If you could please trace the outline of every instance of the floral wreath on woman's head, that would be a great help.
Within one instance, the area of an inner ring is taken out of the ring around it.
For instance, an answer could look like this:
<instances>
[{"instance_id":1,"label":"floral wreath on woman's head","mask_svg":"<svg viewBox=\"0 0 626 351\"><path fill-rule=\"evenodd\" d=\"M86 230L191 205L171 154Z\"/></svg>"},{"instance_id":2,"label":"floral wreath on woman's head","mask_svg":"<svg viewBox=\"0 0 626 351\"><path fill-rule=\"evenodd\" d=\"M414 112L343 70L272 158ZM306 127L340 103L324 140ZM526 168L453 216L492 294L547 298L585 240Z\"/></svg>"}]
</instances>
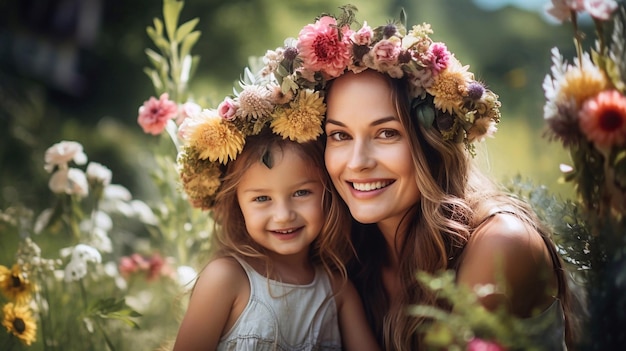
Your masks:
<instances>
[{"instance_id":1,"label":"floral wreath on woman's head","mask_svg":"<svg viewBox=\"0 0 626 351\"><path fill-rule=\"evenodd\" d=\"M414 115L425 128L437 127L445 140L464 143L470 154L474 155L473 142L492 136L500 119L498 96L474 79L474 75L449 52L445 44L431 40L429 35L433 33L429 24L415 25L408 31L403 23L395 22L373 28L366 22L356 31L349 28L354 22L356 7L347 5L340 16L323 15L300 31L297 39L287 39L282 47L268 51L262 60L262 67L254 73L250 68L246 68L238 91L223 100L216 109L206 109L185 119L178 132L184 142L184 147L178 159L183 186L193 205L207 210L213 206L226 164L235 159L243 149L247 136L258 134L263 128L268 127L276 134L300 143L317 139L323 133L322 126L326 111L323 93L326 83L348 71L359 73L368 68L387 74L391 77L408 80Z\"/></svg>"}]
</instances>

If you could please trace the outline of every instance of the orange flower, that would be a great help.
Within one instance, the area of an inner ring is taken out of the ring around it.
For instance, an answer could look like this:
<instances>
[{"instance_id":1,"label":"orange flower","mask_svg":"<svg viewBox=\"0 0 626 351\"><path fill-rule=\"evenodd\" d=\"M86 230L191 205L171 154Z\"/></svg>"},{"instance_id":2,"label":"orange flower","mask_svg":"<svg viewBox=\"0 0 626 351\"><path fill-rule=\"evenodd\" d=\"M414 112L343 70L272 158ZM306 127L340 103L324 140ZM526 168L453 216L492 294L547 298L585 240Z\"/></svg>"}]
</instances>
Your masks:
<instances>
[{"instance_id":1,"label":"orange flower","mask_svg":"<svg viewBox=\"0 0 626 351\"><path fill-rule=\"evenodd\" d=\"M579 114L579 126L585 136L599 146L610 147L616 145L623 145L626 141L626 97L615 90L610 90L601 92L594 97L586 100Z\"/></svg>"}]
</instances>

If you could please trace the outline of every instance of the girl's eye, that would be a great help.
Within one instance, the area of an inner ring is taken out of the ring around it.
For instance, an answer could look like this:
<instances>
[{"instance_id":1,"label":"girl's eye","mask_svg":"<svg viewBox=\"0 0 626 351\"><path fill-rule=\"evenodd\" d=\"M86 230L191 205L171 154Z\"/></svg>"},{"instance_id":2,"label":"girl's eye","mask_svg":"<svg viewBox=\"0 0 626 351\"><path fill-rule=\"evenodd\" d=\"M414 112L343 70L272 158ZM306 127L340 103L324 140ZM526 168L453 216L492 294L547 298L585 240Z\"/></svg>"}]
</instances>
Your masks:
<instances>
[{"instance_id":1,"label":"girl's eye","mask_svg":"<svg viewBox=\"0 0 626 351\"><path fill-rule=\"evenodd\" d=\"M341 131L336 131L328 133L328 138L333 140L336 141L348 140L349 139L349 135Z\"/></svg>"},{"instance_id":2,"label":"girl's eye","mask_svg":"<svg viewBox=\"0 0 626 351\"><path fill-rule=\"evenodd\" d=\"M253 199L254 202L265 202L270 200L269 196L258 196Z\"/></svg>"},{"instance_id":3,"label":"girl's eye","mask_svg":"<svg viewBox=\"0 0 626 351\"><path fill-rule=\"evenodd\" d=\"M311 193L311 191L307 190L297 190L294 194L295 197L298 197L305 196Z\"/></svg>"},{"instance_id":4,"label":"girl's eye","mask_svg":"<svg viewBox=\"0 0 626 351\"><path fill-rule=\"evenodd\" d=\"M380 137L384 139L388 139L396 137L400 134L397 130L390 129L386 129L382 131L381 131L379 135Z\"/></svg>"}]
</instances>

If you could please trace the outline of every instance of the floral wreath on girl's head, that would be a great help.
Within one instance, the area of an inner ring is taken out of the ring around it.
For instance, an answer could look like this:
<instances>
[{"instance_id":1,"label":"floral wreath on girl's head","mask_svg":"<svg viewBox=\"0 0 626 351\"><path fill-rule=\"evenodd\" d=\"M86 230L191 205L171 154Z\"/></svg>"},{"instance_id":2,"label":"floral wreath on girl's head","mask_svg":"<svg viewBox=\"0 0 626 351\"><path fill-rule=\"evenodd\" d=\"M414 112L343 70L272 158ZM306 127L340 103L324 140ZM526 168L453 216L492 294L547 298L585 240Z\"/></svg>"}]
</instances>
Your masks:
<instances>
[{"instance_id":1,"label":"floral wreath on girl's head","mask_svg":"<svg viewBox=\"0 0 626 351\"><path fill-rule=\"evenodd\" d=\"M494 134L500 119L498 96L474 79L474 75L449 52L445 44L431 40L429 35L433 33L429 24L416 25L407 31L402 13L402 21L371 28L366 22L356 31L349 28L354 22L356 7L347 5L340 16L323 15L300 31L297 39L287 39L282 47L267 51L257 72L246 68L238 90L221 102L216 109L206 109L185 119L180 128L179 135L185 143L178 160L183 186L193 205L207 210L213 206L226 164L235 159L243 149L247 136L258 134L263 128L268 127L276 134L300 143L317 139L323 133L322 126L326 111L323 92L326 83L348 71L357 73L370 69L385 73L391 77L408 79L412 101L411 108L421 124L426 128L437 127L445 140L464 143L470 154L474 155L473 142Z\"/></svg>"}]
</instances>

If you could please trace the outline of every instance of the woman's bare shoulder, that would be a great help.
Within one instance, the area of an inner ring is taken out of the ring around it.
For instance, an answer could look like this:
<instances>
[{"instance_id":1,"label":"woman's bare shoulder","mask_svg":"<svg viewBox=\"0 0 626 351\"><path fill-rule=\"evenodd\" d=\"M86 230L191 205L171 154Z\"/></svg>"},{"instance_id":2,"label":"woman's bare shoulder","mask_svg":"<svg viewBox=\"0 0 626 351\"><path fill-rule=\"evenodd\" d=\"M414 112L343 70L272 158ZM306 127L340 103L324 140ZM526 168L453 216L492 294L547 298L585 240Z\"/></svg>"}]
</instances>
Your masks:
<instances>
[{"instance_id":1,"label":"woman's bare shoulder","mask_svg":"<svg viewBox=\"0 0 626 351\"><path fill-rule=\"evenodd\" d=\"M521 315L529 314L531 309L543 303L546 297L554 294L553 290L555 277L550 256L545 241L535 227L525 222L514 214L504 212L493 215L480 226L475 231L470 238L465 249L459 271L458 281L473 288L477 285L492 284L500 285L503 290L503 295L514 311Z\"/></svg>"}]
</instances>

